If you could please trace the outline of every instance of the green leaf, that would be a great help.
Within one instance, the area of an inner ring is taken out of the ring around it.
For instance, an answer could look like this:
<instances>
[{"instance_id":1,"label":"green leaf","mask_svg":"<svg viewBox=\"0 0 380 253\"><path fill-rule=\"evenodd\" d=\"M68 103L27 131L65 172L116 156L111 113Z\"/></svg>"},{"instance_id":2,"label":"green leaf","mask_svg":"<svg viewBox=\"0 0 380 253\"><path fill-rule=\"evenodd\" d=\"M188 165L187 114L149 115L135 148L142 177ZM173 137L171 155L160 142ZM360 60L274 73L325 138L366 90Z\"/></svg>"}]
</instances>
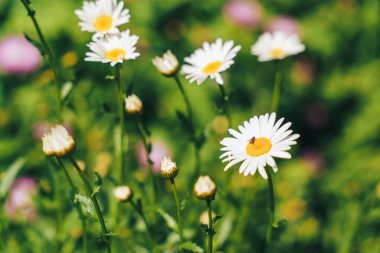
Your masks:
<instances>
[{"instance_id":1,"label":"green leaf","mask_svg":"<svg viewBox=\"0 0 380 253\"><path fill-rule=\"evenodd\" d=\"M95 186L91 195L92 198L96 193L98 193L100 190L100 186Z\"/></svg>"},{"instance_id":2,"label":"green leaf","mask_svg":"<svg viewBox=\"0 0 380 253\"><path fill-rule=\"evenodd\" d=\"M101 186L103 182L103 180L99 173L97 172L93 173L95 174L95 183L94 181L95 186Z\"/></svg>"},{"instance_id":3,"label":"green leaf","mask_svg":"<svg viewBox=\"0 0 380 253\"><path fill-rule=\"evenodd\" d=\"M23 158L19 158L9 167L5 173L5 174L0 183L0 198L4 198L9 189L14 181L18 173L21 169L25 163L25 159Z\"/></svg>"},{"instance_id":4,"label":"green leaf","mask_svg":"<svg viewBox=\"0 0 380 253\"><path fill-rule=\"evenodd\" d=\"M70 82L67 82L62 86L60 96L61 101L66 101L71 93L73 88L73 83L69 81Z\"/></svg>"},{"instance_id":5,"label":"green leaf","mask_svg":"<svg viewBox=\"0 0 380 253\"><path fill-rule=\"evenodd\" d=\"M74 197L74 203L80 203L86 213L90 216L94 218L95 217L95 211L90 198L89 198L85 196L80 194L76 194Z\"/></svg>"},{"instance_id":6,"label":"green leaf","mask_svg":"<svg viewBox=\"0 0 380 253\"><path fill-rule=\"evenodd\" d=\"M180 246L181 248L182 249L197 253L203 253L204 251L201 247L194 243L190 241L186 241L188 242L185 242Z\"/></svg>"},{"instance_id":7,"label":"green leaf","mask_svg":"<svg viewBox=\"0 0 380 253\"><path fill-rule=\"evenodd\" d=\"M40 42L33 38L28 35L29 34L24 33L24 37L33 45L39 50L42 56L44 56L46 54L45 50L43 46Z\"/></svg>"},{"instance_id":8,"label":"green leaf","mask_svg":"<svg viewBox=\"0 0 380 253\"><path fill-rule=\"evenodd\" d=\"M172 229L175 232L179 231L178 230L178 225L174 218L167 213L163 210L160 208L158 208L157 211L162 217L165 221L168 227Z\"/></svg>"},{"instance_id":9,"label":"green leaf","mask_svg":"<svg viewBox=\"0 0 380 253\"><path fill-rule=\"evenodd\" d=\"M212 218L213 225L214 223L215 225L217 221L223 217L223 215L218 215Z\"/></svg>"},{"instance_id":10,"label":"green leaf","mask_svg":"<svg viewBox=\"0 0 380 253\"><path fill-rule=\"evenodd\" d=\"M287 219L283 218L277 220L273 223L273 227L278 228L281 226L286 224L287 223Z\"/></svg>"},{"instance_id":11,"label":"green leaf","mask_svg":"<svg viewBox=\"0 0 380 253\"><path fill-rule=\"evenodd\" d=\"M108 75L104 78L107 80L115 80L115 76L111 75Z\"/></svg>"},{"instance_id":12,"label":"green leaf","mask_svg":"<svg viewBox=\"0 0 380 253\"><path fill-rule=\"evenodd\" d=\"M187 193L185 199L181 201L180 206L181 210L183 210L186 206L187 203L189 199L189 193Z\"/></svg>"}]
</instances>

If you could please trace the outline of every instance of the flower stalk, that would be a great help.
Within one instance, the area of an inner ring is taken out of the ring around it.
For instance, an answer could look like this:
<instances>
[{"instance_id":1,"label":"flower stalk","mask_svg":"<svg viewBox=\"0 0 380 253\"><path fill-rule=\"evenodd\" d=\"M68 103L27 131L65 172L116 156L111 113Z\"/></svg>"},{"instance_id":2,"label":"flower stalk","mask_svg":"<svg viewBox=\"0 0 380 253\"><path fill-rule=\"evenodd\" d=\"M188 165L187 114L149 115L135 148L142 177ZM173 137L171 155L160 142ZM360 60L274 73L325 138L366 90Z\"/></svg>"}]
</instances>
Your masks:
<instances>
[{"instance_id":1,"label":"flower stalk","mask_svg":"<svg viewBox=\"0 0 380 253\"><path fill-rule=\"evenodd\" d=\"M119 130L118 135L119 133L117 145L118 143L120 147L116 147L116 159L117 165L116 167L117 179L120 183L123 182L124 177L123 166L123 146L124 118L124 100L123 89L121 81L120 66L119 64L116 64L115 69L115 81L117 88L118 103L119 115Z\"/></svg>"},{"instance_id":2,"label":"flower stalk","mask_svg":"<svg viewBox=\"0 0 380 253\"><path fill-rule=\"evenodd\" d=\"M26 0L20 0L21 2L24 6L27 11L28 15L31 19L38 35L40 41L47 56L48 62L54 75L54 77L56 81L56 88L57 110L58 111L57 116L60 124L63 120L63 110L61 101L60 96L60 91L62 84L62 80L60 76L54 55L44 36L35 16L36 13L37 12L30 7L30 2Z\"/></svg>"},{"instance_id":3,"label":"flower stalk","mask_svg":"<svg viewBox=\"0 0 380 253\"><path fill-rule=\"evenodd\" d=\"M180 91L186 106L187 114L188 119L190 123L190 131L191 139L194 145L194 149L195 161L196 161L195 166L195 177L198 177L200 174L201 163L200 150L200 146L196 131L194 120L193 112L191 104L187 94L177 74L174 74L173 77Z\"/></svg>"},{"instance_id":4,"label":"flower stalk","mask_svg":"<svg viewBox=\"0 0 380 253\"><path fill-rule=\"evenodd\" d=\"M280 66L280 62L276 62L276 71L274 85L273 93L272 97L271 112L277 112L280 100L281 87L282 77Z\"/></svg>"},{"instance_id":5,"label":"flower stalk","mask_svg":"<svg viewBox=\"0 0 380 253\"><path fill-rule=\"evenodd\" d=\"M129 201L134 210L135 210L142 219L146 228L146 230L150 244L151 246L153 242L149 224L141 207L140 209L137 204L132 199Z\"/></svg>"},{"instance_id":6,"label":"flower stalk","mask_svg":"<svg viewBox=\"0 0 380 253\"><path fill-rule=\"evenodd\" d=\"M214 232L213 227L212 210L211 203L212 199L207 199L209 200L206 200L208 212L208 222L209 220L208 229L208 252L211 253L212 253L213 249L213 240Z\"/></svg>"},{"instance_id":7,"label":"flower stalk","mask_svg":"<svg viewBox=\"0 0 380 253\"><path fill-rule=\"evenodd\" d=\"M232 125L232 119L230 114L229 103L229 97L225 90L224 85L222 85L218 84L219 89L222 97L222 104L223 114L227 117L229 126L231 129Z\"/></svg>"},{"instance_id":8,"label":"flower stalk","mask_svg":"<svg viewBox=\"0 0 380 253\"><path fill-rule=\"evenodd\" d=\"M174 177L169 179L172 187L174 197L176 204L177 211L178 225L178 230L180 238L181 244L183 241L183 233L182 220L181 209L180 204L176 187Z\"/></svg>"},{"instance_id":9,"label":"flower stalk","mask_svg":"<svg viewBox=\"0 0 380 253\"><path fill-rule=\"evenodd\" d=\"M140 134L143 141L147 156L148 168L150 180L151 181L152 195L153 206L156 206L157 198L156 185L153 173L153 171L152 167L153 163L151 159L149 158L151 151L152 147L150 135L148 131L145 127L142 121L141 116L140 114L136 114L136 119Z\"/></svg>"},{"instance_id":10,"label":"flower stalk","mask_svg":"<svg viewBox=\"0 0 380 253\"><path fill-rule=\"evenodd\" d=\"M72 200L72 203L76 210L82 223L83 235L83 244L82 251L83 253L87 253L89 252L88 249L87 226L86 219L79 205ZM62 161L59 157L56 157L56 159L58 163L63 170L67 180L68 181L71 188L72 194L73 195L78 191L77 187L74 184L68 171L66 167Z\"/></svg>"},{"instance_id":11,"label":"flower stalk","mask_svg":"<svg viewBox=\"0 0 380 253\"><path fill-rule=\"evenodd\" d=\"M110 240L109 242L108 234L103 215L98 202L95 194L94 193L93 189L86 176L79 166L74 158L70 155L68 157L70 161L76 169L84 184L87 192L94 206L96 214L98 218L98 221L101 227L102 232L101 239L105 242L107 250L108 253L111 253Z\"/></svg>"},{"instance_id":12,"label":"flower stalk","mask_svg":"<svg viewBox=\"0 0 380 253\"><path fill-rule=\"evenodd\" d=\"M266 236L266 252L269 253L270 251L271 244L272 240L272 236L274 224L275 207L274 196L274 190L272 178L271 173L269 169L265 168L266 172L268 176L268 180L269 198L269 221Z\"/></svg>"}]
</instances>

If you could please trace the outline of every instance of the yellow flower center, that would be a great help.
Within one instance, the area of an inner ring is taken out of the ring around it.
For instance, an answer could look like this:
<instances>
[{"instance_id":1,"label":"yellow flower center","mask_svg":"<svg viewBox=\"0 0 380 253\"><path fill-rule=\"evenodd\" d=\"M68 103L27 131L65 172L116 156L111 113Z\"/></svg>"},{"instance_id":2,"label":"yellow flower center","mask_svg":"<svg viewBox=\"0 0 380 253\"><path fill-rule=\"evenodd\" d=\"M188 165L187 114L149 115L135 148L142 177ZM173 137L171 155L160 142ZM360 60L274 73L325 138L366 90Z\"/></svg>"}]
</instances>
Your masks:
<instances>
[{"instance_id":1,"label":"yellow flower center","mask_svg":"<svg viewBox=\"0 0 380 253\"><path fill-rule=\"evenodd\" d=\"M276 49L272 49L271 52L272 57L276 59L283 59L285 57L285 53L283 49L279 48L274 48Z\"/></svg>"},{"instance_id":2,"label":"yellow flower center","mask_svg":"<svg viewBox=\"0 0 380 253\"><path fill-rule=\"evenodd\" d=\"M268 153L272 147L272 145L269 139L265 138L261 138L255 139L253 137L251 141L250 141L246 147L246 151L248 155L257 157L258 156Z\"/></svg>"},{"instance_id":3,"label":"yellow flower center","mask_svg":"<svg viewBox=\"0 0 380 253\"><path fill-rule=\"evenodd\" d=\"M111 29L113 22L113 21L112 17L106 15L98 17L95 21L94 24L95 29L99 32L107 31Z\"/></svg>"},{"instance_id":4,"label":"yellow flower center","mask_svg":"<svg viewBox=\"0 0 380 253\"><path fill-rule=\"evenodd\" d=\"M126 55L126 51L122 49L118 49L117 47L117 49L113 49L105 53L105 58L111 61L116 61L120 59L121 58L123 59L125 56Z\"/></svg>"},{"instance_id":5,"label":"yellow flower center","mask_svg":"<svg viewBox=\"0 0 380 253\"><path fill-rule=\"evenodd\" d=\"M212 74L218 71L218 69L222 66L222 62L220 61L216 61L212 62L205 66L202 71L203 71L204 74Z\"/></svg>"}]
</instances>

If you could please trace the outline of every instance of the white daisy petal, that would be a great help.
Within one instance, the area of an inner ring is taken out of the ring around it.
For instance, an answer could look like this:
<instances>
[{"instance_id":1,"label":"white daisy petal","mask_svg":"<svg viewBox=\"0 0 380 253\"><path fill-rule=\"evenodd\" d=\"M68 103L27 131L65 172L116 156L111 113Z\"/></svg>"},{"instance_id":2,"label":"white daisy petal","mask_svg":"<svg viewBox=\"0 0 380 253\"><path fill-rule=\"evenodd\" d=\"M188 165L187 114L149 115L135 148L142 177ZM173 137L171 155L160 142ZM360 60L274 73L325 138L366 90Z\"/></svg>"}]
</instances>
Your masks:
<instances>
[{"instance_id":1,"label":"white daisy petal","mask_svg":"<svg viewBox=\"0 0 380 253\"><path fill-rule=\"evenodd\" d=\"M228 41L223 44L223 41L219 38L215 42L211 44L207 42L203 42L203 47L194 51L192 55L183 59L188 64L184 64L181 69L181 72L190 83L196 82L199 85L203 83L207 78L214 79L219 85L223 85L224 82L220 74L229 68L233 63L233 59L241 48L240 46L234 46L234 41Z\"/></svg>"},{"instance_id":2,"label":"white daisy petal","mask_svg":"<svg viewBox=\"0 0 380 253\"><path fill-rule=\"evenodd\" d=\"M116 0L97 0L94 2L89 2L85 1L81 10L76 10L75 13L80 20L79 24L82 31L86 31L94 33L93 39L99 38L107 34L111 34L119 31L117 28L117 26L128 23L130 19L129 10L127 9L122 10L124 5L121 1L118 4Z\"/></svg>"},{"instance_id":3,"label":"white daisy petal","mask_svg":"<svg viewBox=\"0 0 380 253\"><path fill-rule=\"evenodd\" d=\"M136 44L139 37L135 35L130 35L130 31L127 30L118 34L114 34L108 35L103 38L94 41L88 44L88 46L92 52L87 52L86 55L85 61L92 61L105 63L109 63L113 66L124 61L134 59L140 55L136 50Z\"/></svg>"},{"instance_id":4,"label":"white daisy petal","mask_svg":"<svg viewBox=\"0 0 380 253\"><path fill-rule=\"evenodd\" d=\"M229 128L229 133L233 136L224 138L220 143L222 146L221 150L224 153L219 157L224 162L228 162L226 169L241 162L242 162L238 172L246 176L255 174L257 170L264 179L269 178L264 168L268 166L272 167L273 171L277 173L278 169L274 157L287 159L291 158L289 151L292 145L297 143L295 140L299 138L299 134L291 134L294 132L290 129L291 123L289 122L282 125L284 119L282 118L276 122L276 113L260 115L259 117L255 116L248 120L244 121L242 125L238 126L238 131Z\"/></svg>"},{"instance_id":5,"label":"white daisy petal","mask_svg":"<svg viewBox=\"0 0 380 253\"><path fill-rule=\"evenodd\" d=\"M301 43L299 38L297 34L289 34L283 31L276 31L272 33L267 32L260 36L256 43L251 47L251 54L258 56L258 60L261 61L280 60L292 55L298 54L305 50L305 46Z\"/></svg>"}]
</instances>

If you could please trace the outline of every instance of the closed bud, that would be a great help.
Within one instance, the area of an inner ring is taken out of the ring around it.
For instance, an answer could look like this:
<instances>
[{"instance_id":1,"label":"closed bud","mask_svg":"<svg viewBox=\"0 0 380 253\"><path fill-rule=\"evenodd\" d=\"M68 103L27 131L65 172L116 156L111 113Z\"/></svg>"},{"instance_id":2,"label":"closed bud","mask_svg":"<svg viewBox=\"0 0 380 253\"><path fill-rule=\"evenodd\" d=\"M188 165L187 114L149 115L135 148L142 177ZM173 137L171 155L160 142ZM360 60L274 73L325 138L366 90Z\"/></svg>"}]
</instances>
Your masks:
<instances>
[{"instance_id":1,"label":"closed bud","mask_svg":"<svg viewBox=\"0 0 380 253\"><path fill-rule=\"evenodd\" d=\"M125 100L125 108L127 113L132 114L140 113L142 110L143 105L141 100L136 95L132 94L132 95L126 97Z\"/></svg>"},{"instance_id":2,"label":"closed bud","mask_svg":"<svg viewBox=\"0 0 380 253\"><path fill-rule=\"evenodd\" d=\"M120 187L116 187L113 191L113 193L116 199L120 202L126 202L130 201L133 197L133 192L131 188L127 186L118 186Z\"/></svg>"},{"instance_id":3,"label":"closed bud","mask_svg":"<svg viewBox=\"0 0 380 253\"><path fill-rule=\"evenodd\" d=\"M179 64L177 59L175 55L174 56L170 50L169 50L165 53L164 53L162 57L160 57L156 56L152 61L152 62L159 72L168 77L172 76L177 72Z\"/></svg>"},{"instance_id":4,"label":"closed bud","mask_svg":"<svg viewBox=\"0 0 380 253\"><path fill-rule=\"evenodd\" d=\"M175 177L178 173L178 169L175 162L171 162L173 161L169 158L171 157L164 157L161 162L161 168L160 172L163 177L167 179L171 179Z\"/></svg>"},{"instance_id":5,"label":"closed bud","mask_svg":"<svg viewBox=\"0 0 380 253\"><path fill-rule=\"evenodd\" d=\"M215 196L216 190L216 186L215 184L210 177L206 175L207 176L200 176L196 182L194 186L194 194L197 198L205 200L213 200Z\"/></svg>"},{"instance_id":6,"label":"closed bud","mask_svg":"<svg viewBox=\"0 0 380 253\"><path fill-rule=\"evenodd\" d=\"M57 125L57 126L51 128L48 132L44 134L42 138L43 146L43 152L48 156L53 156L51 155L59 156L63 156L69 153L73 150L75 146L75 142L73 138L68 132L65 128L65 127L61 125Z\"/></svg>"}]
</instances>

